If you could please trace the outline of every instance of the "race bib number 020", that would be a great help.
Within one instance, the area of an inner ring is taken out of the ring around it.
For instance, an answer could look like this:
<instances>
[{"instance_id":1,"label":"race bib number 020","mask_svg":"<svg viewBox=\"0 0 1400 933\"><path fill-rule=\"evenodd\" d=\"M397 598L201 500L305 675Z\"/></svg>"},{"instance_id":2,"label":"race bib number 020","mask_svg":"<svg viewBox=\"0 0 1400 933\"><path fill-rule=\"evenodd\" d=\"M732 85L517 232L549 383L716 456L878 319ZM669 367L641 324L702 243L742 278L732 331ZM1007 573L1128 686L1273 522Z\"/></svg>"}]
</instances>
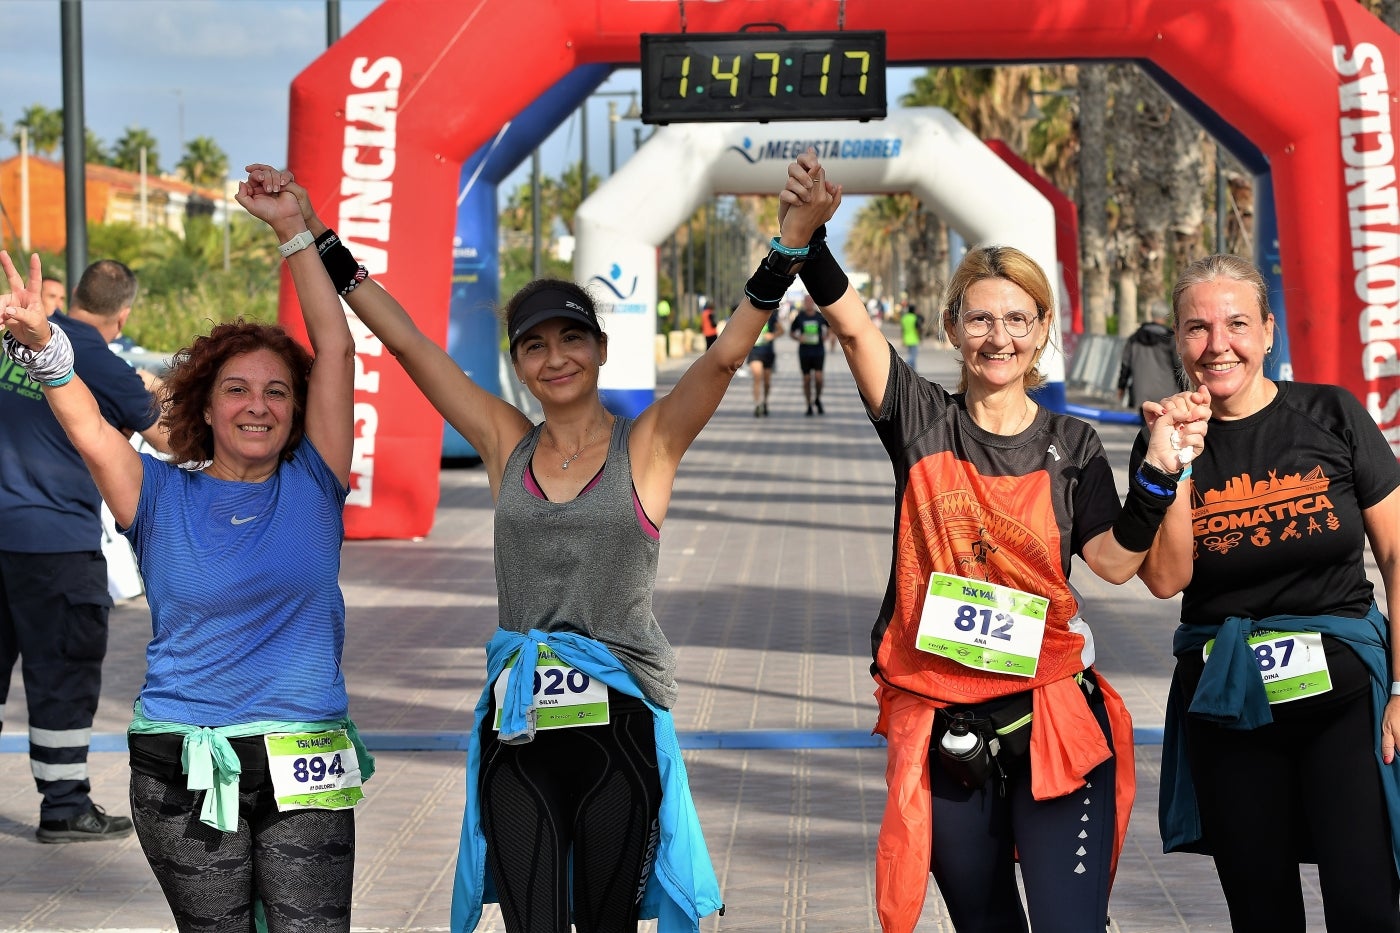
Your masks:
<instances>
[{"instance_id":1,"label":"race bib number 020","mask_svg":"<svg viewBox=\"0 0 1400 933\"><path fill-rule=\"evenodd\" d=\"M548 648L540 645L534 675L532 707L536 710L536 730L601 725L610 722L607 686L565 663ZM493 726L499 732L509 676L518 657L509 660L505 669L495 682L496 717Z\"/></svg>"},{"instance_id":2,"label":"race bib number 020","mask_svg":"<svg viewBox=\"0 0 1400 933\"><path fill-rule=\"evenodd\" d=\"M1246 640L1261 676L1269 703L1278 704L1330 692L1332 688L1330 674L1320 633L1263 631L1250 636ZM1203 656L1208 660L1215 643L1213 638L1204 645Z\"/></svg>"},{"instance_id":3,"label":"race bib number 020","mask_svg":"<svg viewBox=\"0 0 1400 933\"><path fill-rule=\"evenodd\" d=\"M343 809L352 807L363 798L362 779L356 750L344 729L325 732L269 734L265 736L269 771L279 812L302 809Z\"/></svg>"},{"instance_id":4,"label":"race bib number 020","mask_svg":"<svg viewBox=\"0 0 1400 933\"><path fill-rule=\"evenodd\" d=\"M935 572L931 577L920 621L916 643L918 649L975 669L1030 678L1036 673L1049 602L1045 597L1007 587Z\"/></svg>"}]
</instances>

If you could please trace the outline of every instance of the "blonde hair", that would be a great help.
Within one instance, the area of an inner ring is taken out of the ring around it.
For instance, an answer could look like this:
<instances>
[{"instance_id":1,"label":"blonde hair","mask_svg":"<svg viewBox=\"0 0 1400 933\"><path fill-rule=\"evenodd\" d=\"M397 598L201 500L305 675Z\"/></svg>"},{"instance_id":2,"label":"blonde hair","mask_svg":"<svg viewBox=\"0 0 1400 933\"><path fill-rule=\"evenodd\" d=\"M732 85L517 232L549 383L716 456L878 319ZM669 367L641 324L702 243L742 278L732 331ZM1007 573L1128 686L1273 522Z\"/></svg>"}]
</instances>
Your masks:
<instances>
[{"instance_id":1,"label":"blonde hair","mask_svg":"<svg viewBox=\"0 0 1400 933\"><path fill-rule=\"evenodd\" d=\"M1267 322L1271 313L1268 301L1268 289L1262 275L1252 262L1240 256L1231 254L1213 254L1193 262L1184 269L1174 286L1172 294L1172 322L1175 327L1186 291L1195 286L1219 279L1227 279L1244 283L1253 289L1261 314L1261 322Z\"/></svg>"},{"instance_id":2,"label":"blonde hair","mask_svg":"<svg viewBox=\"0 0 1400 933\"><path fill-rule=\"evenodd\" d=\"M1035 303L1038 317L1045 320L1048 333L1053 337L1055 316L1053 292L1048 279L1041 267L1026 254L1010 246L988 246L969 251L960 262L946 289L942 322L945 333L951 340L967 290L977 282L989 279L1005 279L1025 291ZM1046 377L1037 367L1045 346L1041 346L1023 380L1025 389L1033 389L1046 382ZM959 358L960 374L957 392L965 392L967 388L965 363Z\"/></svg>"}]
</instances>

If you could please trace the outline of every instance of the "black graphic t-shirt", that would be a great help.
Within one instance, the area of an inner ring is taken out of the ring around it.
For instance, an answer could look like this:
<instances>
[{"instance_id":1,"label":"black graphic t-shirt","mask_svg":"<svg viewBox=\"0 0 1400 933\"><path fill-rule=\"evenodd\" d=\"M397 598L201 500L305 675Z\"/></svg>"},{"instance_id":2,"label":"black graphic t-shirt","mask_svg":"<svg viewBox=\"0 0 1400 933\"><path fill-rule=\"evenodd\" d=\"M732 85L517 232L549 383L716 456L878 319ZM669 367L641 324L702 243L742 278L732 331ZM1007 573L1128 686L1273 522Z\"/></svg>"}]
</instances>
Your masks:
<instances>
[{"instance_id":1,"label":"black graphic t-shirt","mask_svg":"<svg viewBox=\"0 0 1400 933\"><path fill-rule=\"evenodd\" d=\"M1194 465L1192 503L1195 569L1182 601L1182 622L1217 625L1230 615L1258 619L1279 614L1364 617L1373 599L1373 587L1365 575L1363 510L1380 502L1400 485L1400 466L1374 421L1353 395L1335 386L1279 382L1277 397L1261 411L1240 420L1210 422L1204 452ZM1142 455L1140 440L1132 462L1134 470Z\"/></svg>"}]
</instances>

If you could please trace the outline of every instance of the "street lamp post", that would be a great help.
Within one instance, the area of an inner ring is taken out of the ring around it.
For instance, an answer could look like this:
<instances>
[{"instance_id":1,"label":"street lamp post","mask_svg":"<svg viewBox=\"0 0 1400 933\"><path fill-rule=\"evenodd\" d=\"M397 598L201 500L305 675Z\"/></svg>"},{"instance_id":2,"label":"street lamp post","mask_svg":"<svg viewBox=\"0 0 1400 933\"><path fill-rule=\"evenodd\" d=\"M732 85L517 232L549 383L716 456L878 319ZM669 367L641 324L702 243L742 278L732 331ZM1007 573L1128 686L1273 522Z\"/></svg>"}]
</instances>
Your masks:
<instances>
[{"instance_id":1,"label":"street lamp post","mask_svg":"<svg viewBox=\"0 0 1400 933\"><path fill-rule=\"evenodd\" d=\"M609 156L609 177L616 171L616 138L617 124L621 119L636 120L641 116L637 101L637 91L598 91L593 94L580 105L580 131L581 149L580 172L581 200L587 199L589 192L588 152L588 100L594 97L630 97L630 104L626 111L619 115L614 102L610 100L608 104Z\"/></svg>"}]
</instances>

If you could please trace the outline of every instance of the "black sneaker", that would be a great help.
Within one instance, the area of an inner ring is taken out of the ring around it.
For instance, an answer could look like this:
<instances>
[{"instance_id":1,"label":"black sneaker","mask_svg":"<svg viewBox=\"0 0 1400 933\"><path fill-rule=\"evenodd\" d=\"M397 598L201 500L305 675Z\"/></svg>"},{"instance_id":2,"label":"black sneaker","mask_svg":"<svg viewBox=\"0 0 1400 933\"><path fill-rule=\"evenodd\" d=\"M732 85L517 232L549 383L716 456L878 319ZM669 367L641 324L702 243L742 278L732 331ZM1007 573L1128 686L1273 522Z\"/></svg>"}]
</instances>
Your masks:
<instances>
[{"instance_id":1,"label":"black sneaker","mask_svg":"<svg viewBox=\"0 0 1400 933\"><path fill-rule=\"evenodd\" d=\"M820 398L815 398L814 403L818 415L824 415L824 409Z\"/></svg>"},{"instance_id":2,"label":"black sneaker","mask_svg":"<svg viewBox=\"0 0 1400 933\"><path fill-rule=\"evenodd\" d=\"M105 840L121 838L131 834L133 830L133 823L128 817L110 816L98 805L92 804L89 810L71 818L60 820L42 820L35 834L39 842L51 844Z\"/></svg>"}]
</instances>

